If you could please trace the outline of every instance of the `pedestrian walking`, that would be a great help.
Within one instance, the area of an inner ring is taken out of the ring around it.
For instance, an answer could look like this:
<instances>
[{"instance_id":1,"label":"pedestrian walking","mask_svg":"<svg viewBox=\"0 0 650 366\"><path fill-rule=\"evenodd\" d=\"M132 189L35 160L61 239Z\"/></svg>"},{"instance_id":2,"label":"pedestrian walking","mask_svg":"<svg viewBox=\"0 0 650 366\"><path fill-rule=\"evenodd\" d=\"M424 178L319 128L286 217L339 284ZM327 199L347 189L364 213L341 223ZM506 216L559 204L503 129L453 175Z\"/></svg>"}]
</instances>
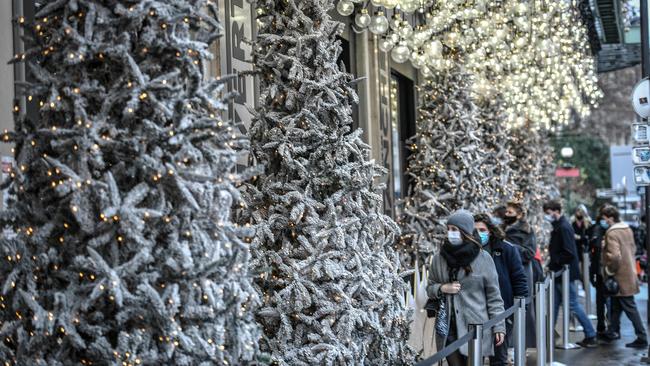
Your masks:
<instances>
[{"instance_id":1,"label":"pedestrian walking","mask_svg":"<svg viewBox=\"0 0 650 366\"><path fill-rule=\"evenodd\" d=\"M427 293L430 299L440 300L444 307L446 315L443 321L440 316L435 320L444 324L436 324L436 344L439 350L466 334L470 324L481 324L503 312L504 307L499 288L498 277L493 259L488 252L482 250L478 236L474 228L474 218L468 211L460 210L452 214L447 221L447 239L437 254L433 257L428 279ZM494 355L494 346L500 346L505 340L505 325L502 320L491 329L484 329L482 347L482 353L485 357ZM463 366L467 365L468 347L466 344L446 358L449 366Z\"/></svg>"},{"instance_id":2,"label":"pedestrian walking","mask_svg":"<svg viewBox=\"0 0 650 366\"><path fill-rule=\"evenodd\" d=\"M474 216L475 226L484 249L491 254L497 272L500 291L504 304L504 308L507 309L514 305L514 297L527 297L529 293L529 289L525 272L518 250L514 245L504 241L505 235L502 229L495 225L490 217L485 214L479 214ZM513 345L512 338L513 320L510 316L506 321L506 340L501 346L495 346L494 352L494 356L490 357L490 365L495 366L503 366L508 365L508 348Z\"/></svg>"},{"instance_id":3,"label":"pedestrian walking","mask_svg":"<svg viewBox=\"0 0 650 366\"><path fill-rule=\"evenodd\" d=\"M575 239L579 263L580 263L580 276L583 289L587 289L587 284L583 283L584 279L584 273L589 271L589 268L585 268L585 264L582 256L589 251L588 234L592 224L591 219L588 214L587 208L581 203L576 209L572 218L571 219L571 224L574 231L574 235ZM585 292L585 297L590 295Z\"/></svg>"},{"instance_id":4,"label":"pedestrian walking","mask_svg":"<svg viewBox=\"0 0 650 366\"><path fill-rule=\"evenodd\" d=\"M638 348L646 348L648 345L646 332L634 299L634 295L640 292L638 278L636 273L635 258L636 247L632 231L628 225L620 221L619 211L614 206L605 206L601 211L602 218L606 221L609 227L605 233L602 256L603 275L612 277L618 282L619 292L611 297L612 304L611 325L609 335L610 340L620 338L620 321L621 315L623 311L633 324L637 339L625 347Z\"/></svg>"},{"instance_id":5,"label":"pedestrian walking","mask_svg":"<svg viewBox=\"0 0 650 366\"><path fill-rule=\"evenodd\" d=\"M609 320L607 314L609 314L608 305L610 300L604 289L604 279L602 273L601 263L603 238L605 233L610 226L599 214L596 220L596 224L591 226L589 233L590 261L590 266L589 270L590 276L590 280L596 291L596 306L597 324L596 328L598 338L604 340L608 340L607 331Z\"/></svg>"},{"instance_id":6,"label":"pedestrian walking","mask_svg":"<svg viewBox=\"0 0 650 366\"><path fill-rule=\"evenodd\" d=\"M537 251L537 246L535 232L526 220L526 212L521 202L517 201L508 201L503 212L503 225L505 232L505 240L516 246L519 251L520 255L525 271L529 289L533 290L535 282L542 281L544 276L542 267L540 262L535 259ZM532 348L536 347L536 335L534 327L526 327L526 348ZM535 324L536 317L534 303L531 303L526 306L526 324Z\"/></svg>"},{"instance_id":7,"label":"pedestrian walking","mask_svg":"<svg viewBox=\"0 0 650 366\"><path fill-rule=\"evenodd\" d=\"M504 222L503 224L503 219L505 216L506 210L506 206L504 205L499 205L493 209L492 216L492 220L493 224L502 228L503 228Z\"/></svg>"},{"instance_id":8,"label":"pedestrian walking","mask_svg":"<svg viewBox=\"0 0 650 366\"><path fill-rule=\"evenodd\" d=\"M578 299L575 281L580 279L579 272L579 264L574 233L573 229L566 218L562 215L562 207L559 201L552 200L544 203L543 208L545 215L544 219L553 225L549 246L550 262L548 266L550 270L556 271L560 271L565 265L569 265L570 276L569 295L570 313L575 315L584 330L585 336L583 340L577 343L583 347L597 347L596 332ZM562 297L562 285L561 281L556 281L555 286L555 321L557 321L558 314ZM563 314L566 318L570 314Z\"/></svg>"},{"instance_id":9,"label":"pedestrian walking","mask_svg":"<svg viewBox=\"0 0 650 366\"><path fill-rule=\"evenodd\" d=\"M507 203L505 214L503 218L506 238L508 242L515 244L519 247L520 255L523 263L526 265L534 258L537 248L535 234L533 230L526 220L523 205L517 201L511 201Z\"/></svg>"},{"instance_id":10,"label":"pedestrian walking","mask_svg":"<svg viewBox=\"0 0 650 366\"><path fill-rule=\"evenodd\" d=\"M579 257L579 261L582 262L582 253L588 252L589 247L588 240L588 233L591 226L592 225L591 220L584 205L580 205L575 211L574 215L571 220L571 224L575 234L574 235Z\"/></svg>"}]
</instances>

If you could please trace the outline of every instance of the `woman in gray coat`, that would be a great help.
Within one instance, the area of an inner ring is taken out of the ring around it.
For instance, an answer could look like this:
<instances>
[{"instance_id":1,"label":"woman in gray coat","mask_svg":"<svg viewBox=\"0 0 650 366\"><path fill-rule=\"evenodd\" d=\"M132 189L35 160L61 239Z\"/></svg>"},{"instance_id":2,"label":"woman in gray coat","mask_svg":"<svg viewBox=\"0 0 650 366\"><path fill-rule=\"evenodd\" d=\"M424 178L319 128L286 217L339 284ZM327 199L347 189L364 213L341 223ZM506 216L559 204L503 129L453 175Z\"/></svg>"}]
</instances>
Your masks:
<instances>
[{"instance_id":1,"label":"woman in gray coat","mask_svg":"<svg viewBox=\"0 0 650 366\"><path fill-rule=\"evenodd\" d=\"M487 252L483 251L474 233L474 219L471 213L462 210L454 213L447 220L448 237L438 254L434 255L429 273L427 291L429 298L445 299L447 318L447 326L436 326L436 343L438 350L467 333L469 324L481 324L503 312L504 307L499 288L498 277L493 260ZM482 348L483 357L493 355L493 345L501 345L505 338L505 323L500 322L491 329L484 329ZM468 348L466 344L447 358L449 366L464 366L467 362ZM447 329L446 334L440 334L440 329Z\"/></svg>"}]
</instances>

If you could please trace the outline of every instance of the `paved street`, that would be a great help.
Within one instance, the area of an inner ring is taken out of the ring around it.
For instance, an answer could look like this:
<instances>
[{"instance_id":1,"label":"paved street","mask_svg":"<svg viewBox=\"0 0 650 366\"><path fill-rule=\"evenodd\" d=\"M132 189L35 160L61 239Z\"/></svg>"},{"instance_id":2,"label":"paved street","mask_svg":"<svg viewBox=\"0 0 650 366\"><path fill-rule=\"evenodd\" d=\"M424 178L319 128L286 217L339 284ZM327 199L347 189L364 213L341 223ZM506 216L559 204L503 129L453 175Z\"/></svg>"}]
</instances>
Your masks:
<instances>
[{"instance_id":1,"label":"paved street","mask_svg":"<svg viewBox=\"0 0 650 366\"><path fill-rule=\"evenodd\" d=\"M601 344L600 348L566 350L556 349L555 356L555 361L570 366L605 366L618 365L623 366L642 365L640 361L642 357L646 355L647 350L638 350L626 348L625 344L630 342L635 339L634 331L631 322L623 314L621 324L622 339L608 344ZM636 296L638 306L643 319L646 320L648 298L647 294L648 288L644 285L640 294ZM583 337L583 332L571 332L571 342L580 341ZM528 359L528 365L536 365L536 358L534 352ZM558 321L558 332L562 313ZM595 295L591 297L595 299Z\"/></svg>"}]
</instances>

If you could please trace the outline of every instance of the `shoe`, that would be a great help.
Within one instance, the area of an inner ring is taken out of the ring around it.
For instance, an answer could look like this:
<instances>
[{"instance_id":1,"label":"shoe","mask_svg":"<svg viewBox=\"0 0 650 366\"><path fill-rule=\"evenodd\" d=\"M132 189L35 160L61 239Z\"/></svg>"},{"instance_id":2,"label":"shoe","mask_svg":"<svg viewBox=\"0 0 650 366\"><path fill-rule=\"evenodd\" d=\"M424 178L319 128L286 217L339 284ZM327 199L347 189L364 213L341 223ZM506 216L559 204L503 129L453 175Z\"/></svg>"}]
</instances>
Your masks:
<instances>
[{"instance_id":1,"label":"shoe","mask_svg":"<svg viewBox=\"0 0 650 366\"><path fill-rule=\"evenodd\" d=\"M608 333L606 332L598 332L597 335L597 339L600 341L606 342L608 343L612 341L612 339L608 337Z\"/></svg>"},{"instance_id":2,"label":"shoe","mask_svg":"<svg viewBox=\"0 0 650 366\"><path fill-rule=\"evenodd\" d=\"M611 341L617 340L621 338L620 334L617 332L612 331L604 334L603 337L605 339Z\"/></svg>"},{"instance_id":3,"label":"shoe","mask_svg":"<svg viewBox=\"0 0 650 366\"><path fill-rule=\"evenodd\" d=\"M625 345L626 347L631 348L637 348L644 349L648 347L648 342L637 338L636 340L632 342Z\"/></svg>"},{"instance_id":4,"label":"shoe","mask_svg":"<svg viewBox=\"0 0 650 366\"><path fill-rule=\"evenodd\" d=\"M596 337L588 337L590 338L585 338L581 341L576 343L580 346L584 348L593 348L598 347L598 342L596 341Z\"/></svg>"}]
</instances>

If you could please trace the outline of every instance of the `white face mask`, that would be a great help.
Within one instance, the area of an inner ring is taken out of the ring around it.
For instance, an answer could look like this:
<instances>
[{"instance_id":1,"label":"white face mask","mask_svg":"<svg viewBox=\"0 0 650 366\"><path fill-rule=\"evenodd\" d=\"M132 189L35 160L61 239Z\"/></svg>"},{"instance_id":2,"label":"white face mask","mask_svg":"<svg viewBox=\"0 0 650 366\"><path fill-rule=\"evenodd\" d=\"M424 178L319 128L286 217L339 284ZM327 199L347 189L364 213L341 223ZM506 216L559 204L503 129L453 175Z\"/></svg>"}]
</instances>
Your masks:
<instances>
[{"instance_id":1,"label":"white face mask","mask_svg":"<svg viewBox=\"0 0 650 366\"><path fill-rule=\"evenodd\" d=\"M460 231L448 231L448 241L453 245L458 245L462 244L463 240Z\"/></svg>"}]
</instances>

